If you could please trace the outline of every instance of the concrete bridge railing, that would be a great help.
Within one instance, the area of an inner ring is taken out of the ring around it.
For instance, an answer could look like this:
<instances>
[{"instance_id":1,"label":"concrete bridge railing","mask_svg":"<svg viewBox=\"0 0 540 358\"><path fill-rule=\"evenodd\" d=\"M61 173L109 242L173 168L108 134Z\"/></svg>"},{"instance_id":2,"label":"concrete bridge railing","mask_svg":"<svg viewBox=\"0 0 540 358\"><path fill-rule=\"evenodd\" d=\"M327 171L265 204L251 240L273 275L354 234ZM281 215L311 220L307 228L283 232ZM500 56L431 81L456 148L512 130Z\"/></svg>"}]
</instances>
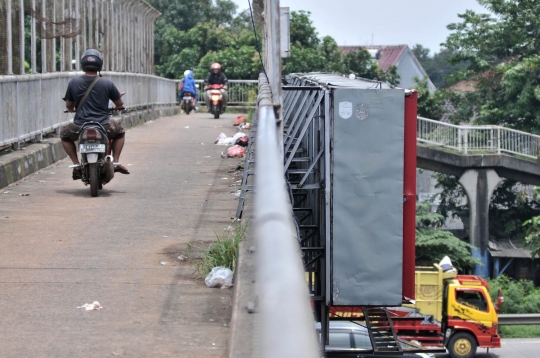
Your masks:
<instances>
[{"instance_id":1,"label":"concrete bridge railing","mask_svg":"<svg viewBox=\"0 0 540 358\"><path fill-rule=\"evenodd\" d=\"M11 144L15 144L34 138L40 140L43 135L53 132L73 119L73 113L67 114L63 113L65 106L63 99L69 80L73 77L82 73L74 72L55 72L57 73L11 76L0 76L0 94L3 104L0 108L0 147ZM151 75L132 73L102 72L103 76L111 79L120 91L127 92L123 98L127 110L134 110L176 104L176 86L175 81Z\"/></svg>"},{"instance_id":2,"label":"concrete bridge railing","mask_svg":"<svg viewBox=\"0 0 540 358\"><path fill-rule=\"evenodd\" d=\"M482 153L510 154L522 156L530 159L537 160L540 148L540 136L499 126L462 126L454 125L426 118L418 117L417 130L417 138L418 142L440 146L455 150L462 154L484 154Z\"/></svg>"}]
</instances>

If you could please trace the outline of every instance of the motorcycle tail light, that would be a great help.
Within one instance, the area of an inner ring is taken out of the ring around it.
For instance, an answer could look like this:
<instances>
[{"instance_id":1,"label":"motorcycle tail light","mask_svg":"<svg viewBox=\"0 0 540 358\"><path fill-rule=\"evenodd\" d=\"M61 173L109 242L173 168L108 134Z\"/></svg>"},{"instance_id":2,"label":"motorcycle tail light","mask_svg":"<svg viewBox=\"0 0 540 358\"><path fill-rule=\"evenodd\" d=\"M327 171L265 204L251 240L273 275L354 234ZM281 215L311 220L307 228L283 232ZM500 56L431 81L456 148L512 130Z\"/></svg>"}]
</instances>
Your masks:
<instances>
[{"instance_id":1,"label":"motorcycle tail light","mask_svg":"<svg viewBox=\"0 0 540 358\"><path fill-rule=\"evenodd\" d=\"M81 138L86 140L89 139L91 140L100 139L102 138L101 133L95 129L88 129L84 131L81 137Z\"/></svg>"},{"instance_id":2,"label":"motorcycle tail light","mask_svg":"<svg viewBox=\"0 0 540 358\"><path fill-rule=\"evenodd\" d=\"M219 95L212 95L211 97L212 101L218 101L220 97Z\"/></svg>"}]
</instances>

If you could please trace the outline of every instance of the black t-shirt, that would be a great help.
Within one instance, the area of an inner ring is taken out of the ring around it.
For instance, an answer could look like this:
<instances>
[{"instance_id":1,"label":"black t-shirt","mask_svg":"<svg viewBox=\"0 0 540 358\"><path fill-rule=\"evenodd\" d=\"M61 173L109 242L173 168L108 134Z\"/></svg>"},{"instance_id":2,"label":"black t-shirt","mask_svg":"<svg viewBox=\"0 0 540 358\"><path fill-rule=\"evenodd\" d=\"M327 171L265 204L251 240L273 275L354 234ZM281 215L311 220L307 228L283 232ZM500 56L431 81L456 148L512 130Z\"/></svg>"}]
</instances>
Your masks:
<instances>
[{"instance_id":1,"label":"black t-shirt","mask_svg":"<svg viewBox=\"0 0 540 358\"><path fill-rule=\"evenodd\" d=\"M212 72L211 72L205 80L205 85L212 84L223 84L223 85L227 84L228 80L224 73L223 72L219 72L216 74Z\"/></svg>"},{"instance_id":2,"label":"black t-shirt","mask_svg":"<svg viewBox=\"0 0 540 358\"><path fill-rule=\"evenodd\" d=\"M101 77L94 86L82 105L80 109L76 107L95 78L84 75L73 78L69 83L64 100L74 101L77 112L73 121L77 124L82 124L88 121L98 122L105 124L109 122L109 100L114 102L121 98L120 93L112 81L107 78Z\"/></svg>"}]
</instances>

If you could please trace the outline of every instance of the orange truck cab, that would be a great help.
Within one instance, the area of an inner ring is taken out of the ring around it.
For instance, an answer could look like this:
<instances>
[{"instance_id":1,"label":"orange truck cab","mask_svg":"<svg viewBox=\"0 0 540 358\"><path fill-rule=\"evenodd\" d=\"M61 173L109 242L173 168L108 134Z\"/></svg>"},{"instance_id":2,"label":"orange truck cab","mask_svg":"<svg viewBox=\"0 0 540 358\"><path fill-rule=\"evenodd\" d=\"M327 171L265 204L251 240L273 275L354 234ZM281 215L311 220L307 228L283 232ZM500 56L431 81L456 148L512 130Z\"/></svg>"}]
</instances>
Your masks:
<instances>
[{"instance_id":1,"label":"orange truck cab","mask_svg":"<svg viewBox=\"0 0 540 358\"><path fill-rule=\"evenodd\" d=\"M474 356L478 347L487 348L500 348L500 336L498 332L498 307L493 303L488 291L488 283L480 277L467 275L458 275L454 268L445 270L438 263L431 267L416 267L416 300L401 307L395 307L389 308L396 333L401 339L418 341L425 346L445 346L452 358L470 358ZM498 304L502 303L501 292Z\"/></svg>"}]
</instances>

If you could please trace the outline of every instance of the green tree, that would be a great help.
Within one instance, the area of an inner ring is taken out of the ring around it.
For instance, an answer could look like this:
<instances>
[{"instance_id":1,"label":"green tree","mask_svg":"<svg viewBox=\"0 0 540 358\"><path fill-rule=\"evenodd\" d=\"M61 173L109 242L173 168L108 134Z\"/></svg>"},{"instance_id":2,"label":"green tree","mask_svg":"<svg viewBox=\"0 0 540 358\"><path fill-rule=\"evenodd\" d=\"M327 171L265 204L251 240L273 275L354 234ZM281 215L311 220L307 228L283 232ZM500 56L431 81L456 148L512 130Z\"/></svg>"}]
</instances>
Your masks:
<instances>
[{"instance_id":1,"label":"green tree","mask_svg":"<svg viewBox=\"0 0 540 358\"><path fill-rule=\"evenodd\" d=\"M427 78L421 79L415 78L415 84L414 88L418 91L418 115L422 117L454 124L469 123L474 114L474 104L468 94L450 89L444 89L433 92L429 90Z\"/></svg>"},{"instance_id":2,"label":"green tree","mask_svg":"<svg viewBox=\"0 0 540 358\"><path fill-rule=\"evenodd\" d=\"M205 79L209 72L210 67L213 62L219 62L221 65L228 78L237 79L256 79L260 68L260 61L253 46L243 46L239 48L230 47L216 52L209 52L204 56L201 59L195 72L196 77Z\"/></svg>"},{"instance_id":3,"label":"green tree","mask_svg":"<svg viewBox=\"0 0 540 358\"><path fill-rule=\"evenodd\" d=\"M323 54L316 48L306 48L294 46L291 46L290 51L290 57L284 59L282 70L283 73L293 73L314 72L323 71L326 65L326 62Z\"/></svg>"},{"instance_id":4,"label":"green tree","mask_svg":"<svg viewBox=\"0 0 540 358\"><path fill-rule=\"evenodd\" d=\"M163 14L155 21L155 31L154 35L155 41L155 61L156 65L160 65L167 61L170 54L163 53L164 45L165 35L171 27L179 31L188 31L199 24L205 24L212 21L217 25L227 25L232 24L235 18L236 6L231 0L217 0L215 3L211 0L193 0L188 2L183 0L147 0L150 4ZM197 45L203 45L202 43Z\"/></svg>"},{"instance_id":5,"label":"green tree","mask_svg":"<svg viewBox=\"0 0 540 358\"><path fill-rule=\"evenodd\" d=\"M291 12L290 27L290 40L291 46L302 48L315 48L319 45L320 41L318 37L318 34L310 18L311 12L302 10L298 12L294 11Z\"/></svg>"},{"instance_id":6,"label":"green tree","mask_svg":"<svg viewBox=\"0 0 540 358\"><path fill-rule=\"evenodd\" d=\"M290 57L284 59L282 71L284 74L291 73L314 72L337 72L347 74L353 73L360 77L388 82L395 85L399 83L399 77L396 66L392 66L388 71L384 71L379 68L376 62L372 60L368 51L362 48L356 51L352 51L343 56L342 51L340 51L336 42L332 37L328 36L319 39L317 31L310 18L311 13L308 11L302 11L296 12L291 12L290 34L291 48Z\"/></svg>"},{"instance_id":7,"label":"green tree","mask_svg":"<svg viewBox=\"0 0 540 358\"><path fill-rule=\"evenodd\" d=\"M337 42L330 36L323 37L319 46L319 50L322 54L325 62L324 67L324 72L336 72L343 73L345 72L342 60L342 52L339 50Z\"/></svg>"},{"instance_id":8,"label":"green tree","mask_svg":"<svg viewBox=\"0 0 540 358\"><path fill-rule=\"evenodd\" d=\"M356 76L368 79L373 79L388 82L393 85L398 85L400 78L396 66L392 66L386 71L380 69L376 61L372 60L371 55L365 48L360 48L357 50L348 52L343 58L343 65L345 72L355 74Z\"/></svg>"},{"instance_id":9,"label":"green tree","mask_svg":"<svg viewBox=\"0 0 540 358\"><path fill-rule=\"evenodd\" d=\"M192 28L186 31L181 31L172 26L167 27L161 39L161 59L162 64L157 66L157 73L162 76L170 78L181 78L185 69L192 69L197 78L204 78L209 72L210 64L217 61L221 63L226 74L230 77L236 79L255 79L261 63L254 67L253 59L255 54L255 40L245 12L234 19L231 26L216 23L214 20L197 24Z\"/></svg>"},{"instance_id":10,"label":"green tree","mask_svg":"<svg viewBox=\"0 0 540 358\"><path fill-rule=\"evenodd\" d=\"M448 61L454 65L466 65L465 68L452 74L453 80L466 79L475 83L475 91L460 94L450 91L444 91L436 95L444 97L442 102L449 110L433 110L433 103L441 103L434 99L425 102L425 110L439 119L447 118L454 123L461 121L471 122L475 124L496 124L535 133L540 132L540 41L539 30L540 20L537 15L540 11L540 2L528 0L479 0L478 2L487 8L492 14L477 14L471 10L459 15L461 22L448 25L448 29L453 32L443 45L449 50ZM527 235L522 223L536 215L538 205L536 201L524 200L519 188L514 181L505 180L494 192L490 206L490 234L499 238L510 237L523 240ZM468 208L460 205L463 193L456 178L438 175L440 187L444 188L442 196L443 200L439 207L443 215L449 212L468 212ZM418 47L417 52L421 59L429 53L423 49Z\"/></svg>"},{"instance_id":11,"label":"green tree","mask_svg":"<svg viewBox=\"0 0 540 358\"><path fill-rule=\"evenodd\" d=\"M455 77L456 72L462 71L464 69L469 65L467 61L456 64L451 64L449 61L453 54L451 50L444 48L438 53L433 54L433 56L430 55L430 50L417 43L412 49L413 52L426 72L433 84L438 88L442 88L461 79L461 77Z\"/></svg>"},{"instance_id":12,"label":"green tree","mask_svg":"<svg viewBox=\"0 0 540 358\"><path fill-rule=\"evenodd\" d=\"M417 203L417 211L416 215L417 219L416 240L416 261L417 265L425 265L440 261L445 256L450 257L454 266L458 269L458 272L463 273L482 262L471 256L471 245L461 240L448 231L441 230L445 217L437 213L431 212L431 202Z\"/></svg>"},{"instance_id":13,"label":"green tree","mask_svg":"<svg viewBox=\"0 0 540 358\"><path fill-rule=\"evenodd\" d=\"M477 104L475 111L477 124L497 124L534 133L540 132L540 19L540 3L532 0L477 0L493 13L491 14L478 14L472 11L459 15L463 22L448 25L448 29L454 31L443 45L453 53L449 60L454 64L468 62L468 67L461 73L477 81L477 91L472 94Z\"/></svg>"}]
</instances>

